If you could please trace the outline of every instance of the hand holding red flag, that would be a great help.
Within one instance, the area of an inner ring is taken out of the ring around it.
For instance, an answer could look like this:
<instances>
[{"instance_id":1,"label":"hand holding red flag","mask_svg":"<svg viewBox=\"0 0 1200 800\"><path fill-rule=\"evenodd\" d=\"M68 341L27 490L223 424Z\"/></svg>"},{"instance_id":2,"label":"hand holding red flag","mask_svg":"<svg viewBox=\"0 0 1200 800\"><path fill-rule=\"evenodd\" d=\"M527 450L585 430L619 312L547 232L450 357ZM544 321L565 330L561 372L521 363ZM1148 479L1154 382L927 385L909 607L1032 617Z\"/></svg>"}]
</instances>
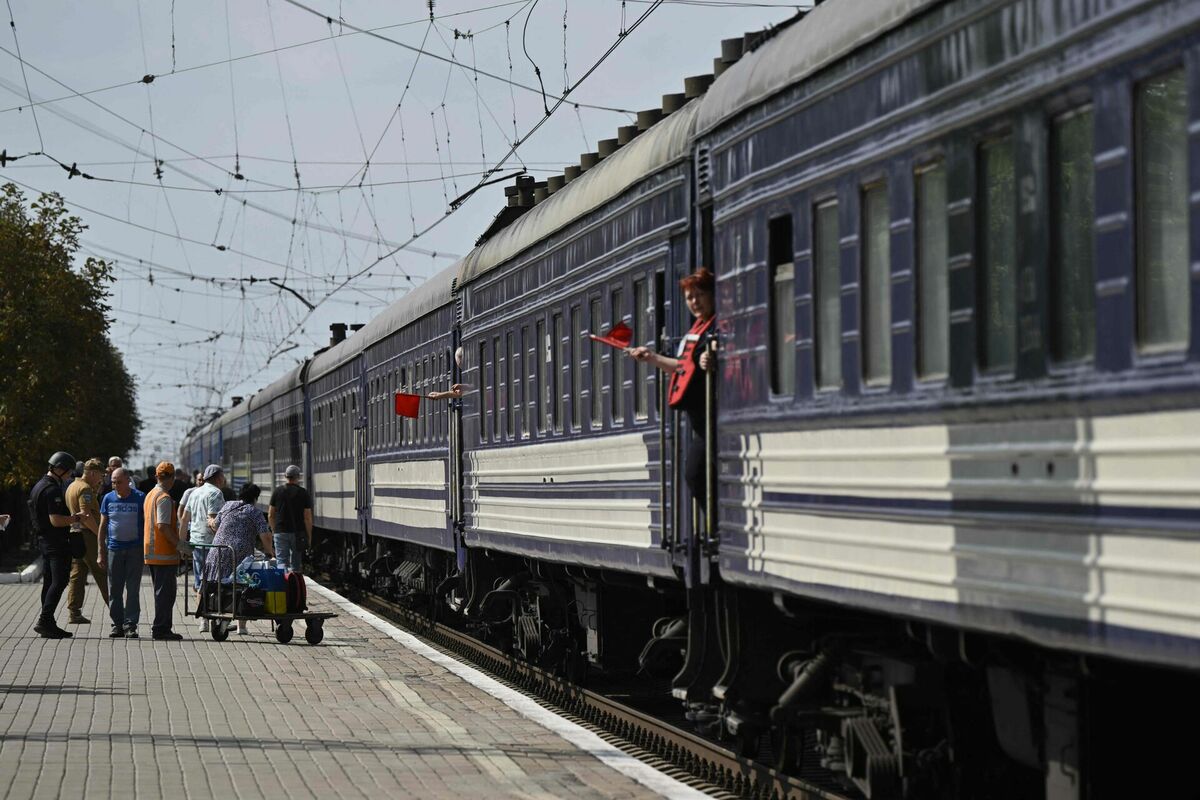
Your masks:
<instances>
[{"instance_id":1,"label":"hand holding red flag","mask_svg":"<svg viewBox=\"0 0 1200 800\"><path fill-rule=\"evenodd\" d=\"M419 404L421 397L420 395L396 392L395 397L395 414L414 419L418 417Z\"/></svg>"},{"instance_id":2,"label":"hand holding red flag","mask_svg":"<svg viewBox=\"0 0 1200 800\"><path fill-rule=\"evenodd\" d=\"M591 333L587 334L591 339L621 350L627 350L632 342L633 332L629 327L619 320L606 334L602 335Z\"/></svg>"}]
</instances>

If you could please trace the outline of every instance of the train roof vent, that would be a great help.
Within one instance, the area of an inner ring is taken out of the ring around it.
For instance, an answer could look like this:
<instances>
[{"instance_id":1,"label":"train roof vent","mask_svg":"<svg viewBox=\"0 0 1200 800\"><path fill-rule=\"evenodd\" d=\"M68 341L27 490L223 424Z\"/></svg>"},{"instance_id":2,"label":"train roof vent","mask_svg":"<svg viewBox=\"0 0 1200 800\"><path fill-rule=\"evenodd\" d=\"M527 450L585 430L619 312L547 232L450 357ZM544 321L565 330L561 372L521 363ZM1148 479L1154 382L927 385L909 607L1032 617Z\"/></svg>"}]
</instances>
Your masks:
<instances>
[{"instance_id":1,"label":"train roof vent","mask_svg":"<svg viewBox=\"0 0 1200 800\"><path fill-rule=\"evenodd\" d=\"M696 173L697 193L699 197L704 198L711 196L711 174L710 151L708 146L701 146L697 148L696 163Z\"/></svg>"},{"instance_id":2,"label":"train roof vent","mask_svg":"<svg viewBox=\"0 0 1200 800\"><path fill-rule=\"evenodd\" d=\"M685 97L690 100L699 97L705 93L714 80L713 74L704 74L685 78L684 84L685 92Z\"/></svg>"},{"instance_id":3,"label":"train roof vent","mask_svg":"<svg viewBox=\"0 0 1200 800\"><path fill-rule=\"evenodd\" d=\"M638 135L639 131L637 125L619 126L617 133L618 133L617 140L619 144L623 146L629 143Z\"/></svg>"}]
</instances>

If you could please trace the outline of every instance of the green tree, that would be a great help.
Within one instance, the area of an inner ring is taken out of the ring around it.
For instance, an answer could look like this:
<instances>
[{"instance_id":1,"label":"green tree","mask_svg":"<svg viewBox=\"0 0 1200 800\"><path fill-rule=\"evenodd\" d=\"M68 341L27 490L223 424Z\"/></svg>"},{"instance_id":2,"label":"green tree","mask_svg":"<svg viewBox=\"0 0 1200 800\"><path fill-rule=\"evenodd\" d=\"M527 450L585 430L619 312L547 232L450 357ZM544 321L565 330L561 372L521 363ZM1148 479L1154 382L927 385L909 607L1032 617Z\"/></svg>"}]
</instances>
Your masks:
<instances>
[{"instance_id":1,"label":"green tree","mask_svg":"<svg viewBox=\"0 0 1200 800\"><path fill-rule=\"evenodd\" d=\"M69 215L59 195L47 194L29 204L15 185L0 186L0 455L0 486L29 484L45 471L45 460L54 450L65 449L80 459L123 454L136 447L140 423L132 380L121 356L108 337L109 286L113 281L111 266L92 257L76 264L80 234L86 227L79 218Z\"/></svg>"}]
</instances>

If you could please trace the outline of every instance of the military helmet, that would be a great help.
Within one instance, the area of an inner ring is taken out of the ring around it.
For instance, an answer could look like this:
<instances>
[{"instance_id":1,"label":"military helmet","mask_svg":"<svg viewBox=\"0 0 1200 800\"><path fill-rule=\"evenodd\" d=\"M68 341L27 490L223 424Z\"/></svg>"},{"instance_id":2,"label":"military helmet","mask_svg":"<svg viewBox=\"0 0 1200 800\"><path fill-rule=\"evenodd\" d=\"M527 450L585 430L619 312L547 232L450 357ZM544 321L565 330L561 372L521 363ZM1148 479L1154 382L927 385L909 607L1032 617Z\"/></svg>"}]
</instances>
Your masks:
<instances>
[{"instance_id":1,"label":"military helmet","mask_svg":"<svg viewBox=\"0 0 1200 800\"><path fill-rule=\"evenodd\" d=\"M49 458L48 463L50 467L74 472L76 464L76 459L71 455L63 451L57 451Z\"/></svg>"}]
</instances>

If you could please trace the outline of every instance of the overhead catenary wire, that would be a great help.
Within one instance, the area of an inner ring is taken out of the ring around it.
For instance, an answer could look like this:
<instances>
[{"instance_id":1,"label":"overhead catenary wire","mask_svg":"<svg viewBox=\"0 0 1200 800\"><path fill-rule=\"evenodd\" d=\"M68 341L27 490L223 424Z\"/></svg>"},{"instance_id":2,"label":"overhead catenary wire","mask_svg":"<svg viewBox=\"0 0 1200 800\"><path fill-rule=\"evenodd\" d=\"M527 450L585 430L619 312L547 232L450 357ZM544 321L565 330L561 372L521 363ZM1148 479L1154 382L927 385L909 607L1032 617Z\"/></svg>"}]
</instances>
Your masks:
<instances>
[{"instance_id":1,"label":"overhead catenary wire","mask_svg":"<svg viewBox=\"0 0 1200 800\"><path fill-rule=\"evenodd\" d=\"M78 126L140 155L150 155L157 163L161 163L157 157L146 153L138 146L132 144L118 136L95 126L64 110L51 108L52 113ZM368 242L376 243L376 238L352 231L344 231L313 223L308 224L324 232ZM298 224L295 219L274 209L247 201L250 208L293 224ZM93 105L129 125L138 129L140 133L150 135L147 131L136 123L94 101L87 100ZM413 247L409 247L410 252L437 258L457 259L459 255ZM213 190L222 188L175 165L175 171L196 182ZM213 164L212 160L193 153L164 139L162 141L202 163ZM29 67L58 84L67 85L30 63ZM219 165L214 165L228 178L234 174ZM0 45L0 51L16 57L12 52ZM394 246L395 242L384 240L380 244ZM6 81L0 76L0 85L9 88ZM287 191L291 187L280 187Z\"/></svg>"},{"instance_id":2,"label":"overhead catenary wire","mask_svg":"<svg viewBox=\"0 0 1200 800\"><path fill-rule=\"evenodd\" d=\"M33 101L24 62L20 55L21 49L14 16L12 11L11 0L6 0L8 10L10 18L10 27L21 68L21 73L27 99L31 105ZM31 106L31 113L40 149L44 149L45 145L35 109Z\"/></svg>"},{"instance_id":3,"label":"overhead catenary wire","mask_svg":"<svg viewBox=\"0 0 1200 800\"><path fill-rule=\"evenodd\" d=\"M550 119L554 112L567 102L566 98L595 72L633 31L643 23L661 4L663 0L657 0L648 8L625 30L563 95L556 102L547 115L540 118L525 135L513 143L506 154L501 158L492 171L497 173L522 144ZM474 188L459 198L440 216L419 232L415 232L410 241L414 241L434 229L451 216L471 195L474 191L487 183L487 179L481 179ZM398 249L375 260L347 278L315 304L317 308L325 301L346 285L382 261L388 256L402 248ZM293 330L299 327L315 309L315 306ZM267 364L279 354L275 352L267 359ZM294 4L296 0L284 0Z\"/></svg>"}]
</instances>

